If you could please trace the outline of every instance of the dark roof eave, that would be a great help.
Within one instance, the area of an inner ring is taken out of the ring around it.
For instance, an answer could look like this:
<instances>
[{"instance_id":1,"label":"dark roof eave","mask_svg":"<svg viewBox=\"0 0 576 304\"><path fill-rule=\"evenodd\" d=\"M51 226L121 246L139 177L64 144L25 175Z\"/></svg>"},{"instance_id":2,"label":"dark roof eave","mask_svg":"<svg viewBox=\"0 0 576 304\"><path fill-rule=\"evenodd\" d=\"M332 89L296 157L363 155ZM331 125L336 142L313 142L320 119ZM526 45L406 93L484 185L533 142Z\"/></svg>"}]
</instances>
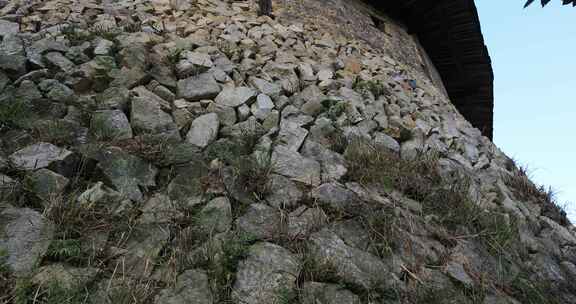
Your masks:
<instances>
[{"instance_id":1,"label":"dark roof eave","mask_svg":"<svg viewBox=\"0 0 576 304\"><path fill-rule=\"evenodd\" d=\"M473 0L404 0L386 1L366 0L372 5L388 14L400 19L408 26L409 31L418 35L420 41L442 78L451 100L462 114L466 118L486 136L492 139L493 131L493 73L490 56L484 42L477 10Z\"/></svg>"}]
</instances>

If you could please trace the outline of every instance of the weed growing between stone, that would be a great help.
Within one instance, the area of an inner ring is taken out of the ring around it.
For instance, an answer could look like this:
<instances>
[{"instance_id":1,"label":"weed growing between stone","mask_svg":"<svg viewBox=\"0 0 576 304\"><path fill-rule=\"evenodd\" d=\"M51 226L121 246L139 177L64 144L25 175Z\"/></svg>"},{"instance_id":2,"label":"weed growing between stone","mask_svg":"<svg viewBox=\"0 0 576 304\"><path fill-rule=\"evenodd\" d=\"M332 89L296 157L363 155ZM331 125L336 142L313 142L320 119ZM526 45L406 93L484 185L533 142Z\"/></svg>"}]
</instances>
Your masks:
<instances>
[{"instance_id":1,"label":"weed growing between stone","mask_svg":"<svg viewBox=\"0 0 576 304\"><path fill-rule=\"evenodd\" d=\"M513 173L510 175L503 175L503 179L506 184L514 190L515 194L520 200L527 201L533 200L542 206L542 215L549 217L561 225L566 227L571 224L563 207L556 201L555 194L552 188L547 188L544 186L539 186L530 180L530 177L528 171L525 167L518 166L512 161Z\"/></svg>"},{"instance_id":2,"label":"weed growing between stone","mask_svg":"<svg viewBox=\"0 0 576 304\"><path fill-rule=\"evenodd\" d=\"M398 218L393 209L385 208L368 214L368 215L361 217L361 222L365 229L369 233L370 239L370 244L376 254L383 259L390 257L394 251L398 249L397 238L397 222Z\"/></svg>"},{"instance_id":3,"label":"weed growing between stone","mask_svg":"<svg viewBox=\"0 0 576 304\"><path fill-rule=\"evenodd\" d=\"M318 259L309 248L303 246L301 254L302 258L302 271L300 275L299 281L300 283L307 282L317 282L332 283L337 284L340 282L340 278L338 274L338 265L334 262L329 259Z\"/></svg>"},{"instance_id":4,"label":"weed growing between stone","mask_svg":"<svg viewBox=\"0 0 576 304\"><path fill-rule=\"evenodd\" d=\"M511 289L508 292L513 296L520 300L524 304L560 304L559 300L557 300L555 295L550 293L551 288L550 284L542 280L534 280L530 278L526 272L524 272L517 275L507 288Z\"/></svg>"},{"instance_id":5,"label":"weed growing between stone","mask_svg":"<svg viewBox=\"0 0 576 304\"><path fill-rule=\"evenodd\" d=\"M86 242L86 237L100 233L109 234L112 236L120 234L124 231L130 231L134 223L134 215L128 211L124 213L115 213L111 206L107 206L105 203L92 205L82 204L72 197L57 197L52 200L49 208L45 210L45 216L55 224L55 237L48 249L46 259L53 261L65 262L80 266L102 266L106 258L98 248L92 248Z\"/></svg>"},{"instance_id":6,"label":"weed growing between stone","mask_svg":"<svg viewBox=\"0 0 576 304\"><path fill-rule=\"evenodd\" d=\"M474 203L469 196L470 182L467 176L457 172L447 177L440 175L438 168L439 154L432 152L418 154L415 159L406 159L377 145L357 138L347 149L345 155L349 165L348 179L366 185L378 185L384 187L387 191L396 190L409 198L422 203L424 214L434 214L439 222L450 231L457 232L463 228L484 235L498 234L497 240L502 241L506 238L502 234L502 223L494 224L493 214L483 210Z\"/></svg>"},{"instance_id":7,"label":"weed growing between stone","mask_svg":"<svg viewBox=\"0 0 576 304\"><path fill-rule=\"evenodd\" d=\"M74 260L82 260L82 254L81 241L77 239L58 239L51 242L45 255L52 260L57 261L69 261L73 263Z\"/></svg>"},{"instance_id":8,"label":"weed growing between stone","mask_svg":"<svg viewBox=\"0 0 576 304\"><path fill-rule=\"evenodd\" d=\"M16 295L14 301L15 304L30 304L35 303L50 304L54 303L71 304L77 304L88 303L90 296L88 290L81 288L66 288L58 282L54 281L41 285L34 284L26 279L21 279L16 289Z\"/></svg>"},{"instance_id":9,"label":"weed growing between stone","mask_svg":"<svg viewBox=\"0 0 576 304\"><path fill-rule=\"evenodd\" d=\"M90 296L105 297L115 304L152 303L154 296L157 293L158 283L152 280L146 279L140 279L125 277L119 277L121 278L112 279L108 283L107 287L104 289L104 293L102 293Z\"/></svg>"},{"instance_id":10,"label":"weed growing between stone","mask_svg":"<svg viewBox=\"0 0 576 304\"><path fill-rule=\"evenodd\" d=\"M388 90L385 84L380 81L376 80L363 80L357 76L353 81L352 88L355 90L362 93L365 97L368 94L372 94L376 99L381 96L389 94Z\"/></svg>"},{"instance_id":11,"label":"weed growing between stone","mask_svg":"<svg viewBox=\"0 0 576 304\"><path fill-rule=\"evenodd\" d=\"M239 232L234 232L222 239L218 240L212 239L207 245L205 253L205 266L209 276L211 288L215 297L215 303L232 303L232 289L237 271L239 262L247 257L249 248L257 241L250 234Z\"/></svg>"},{"instance_id":12,"label":"weed growing between stone","mask_svg":"<svg viewBox=\"0 0 576 304\"><path fill-rule=\"evenodd\" d=\"M8 254L4 249L0 249L0 290L7 292L0 293L0 303L8 303L12 296L12 290L14 289L15 279L12 274L9 265L7 264Z\"/></svg>"},{"instance_id":13,"label":"weed growing between stone","mask_svg":"<svg viewBox=\"0 0 576 304\"><path fill-rule=\"evenodd\" d=\"M0 101L0 131L10 130L16 128L22 128L27 126L26 122L27 122L29 118L30 108L29 104L19 99L8 99Z\"/></svg>"}]
</instances>

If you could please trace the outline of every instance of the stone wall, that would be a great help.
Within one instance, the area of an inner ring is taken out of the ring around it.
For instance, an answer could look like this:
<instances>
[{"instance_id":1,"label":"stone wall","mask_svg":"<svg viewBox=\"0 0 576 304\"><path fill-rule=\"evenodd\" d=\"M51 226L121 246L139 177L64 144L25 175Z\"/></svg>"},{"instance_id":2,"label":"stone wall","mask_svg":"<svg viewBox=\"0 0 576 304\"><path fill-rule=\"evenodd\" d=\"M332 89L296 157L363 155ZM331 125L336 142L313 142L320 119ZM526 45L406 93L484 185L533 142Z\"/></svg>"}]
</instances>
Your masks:
<instances>
[{"instance_id":1,"label":"stone wall","mask_svg":"<svg viewBox=\"0 0 576 304\"><path fill-rule=\"evenodd\" d=\"M396 20L379 11L362 0L302 0L298 1L281 1L286 9L283 13L287 14L287 17L296 17L309 24L313 24L327 33L332 32L362 41L381 52L395 61L416 72L426 74L440 90L445 91L442 81L433 64L425 53L416 36L409 34L406 27L400 20Z\"/></svg>"},{"instance_id":2,"label":"stone wall","mask_svg":"<svg viewBox=\"0 0 576 304\"><path fill-rule=\"evenodd\" d=\"M535 185L493 143L464 119L422 66L425 61L415 40L398 24L384 16L370 18L371 9L355 1L275 1L274 18L258 17L255 1L193 0L132 0L110 1L55 0L47 1L17 1L0 8L0 146L0 303L27 302L55 303L55 297L106 304L119 297L136 303L349 304L387 303L414 304L451 302L469 304L576 303L576 233L549 195Z\"/></svg>"}]
</instances>

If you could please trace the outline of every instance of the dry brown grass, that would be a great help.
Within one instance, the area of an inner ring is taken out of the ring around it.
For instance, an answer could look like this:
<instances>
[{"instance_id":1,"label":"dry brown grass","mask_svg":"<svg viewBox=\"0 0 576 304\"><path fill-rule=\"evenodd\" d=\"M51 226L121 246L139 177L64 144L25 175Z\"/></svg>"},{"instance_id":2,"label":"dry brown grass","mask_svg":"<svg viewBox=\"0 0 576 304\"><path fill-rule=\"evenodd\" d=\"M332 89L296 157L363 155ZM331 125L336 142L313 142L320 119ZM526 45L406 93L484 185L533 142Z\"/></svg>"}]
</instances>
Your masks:
<instances>
[{"instance_id":1,"label":"dry brown grass","mask_svg":"<svg viewBox=\"0 0 576 304\"><path fill-rule=\"evenodd\" d=\"M349 168L348 179L367 185L382 187L387 191L400 191L404 196L422 203L422 211L424 215L434 215L437 222L449 232L455 235L471 235L480 240L492 254L498 254L515 245L518 238L518 232L513 220L505 217L495 212L484 210L473 201L469 194L471 181L464 171L455 171L448 176L441 175L438 170L439 154L432 152L419 154L416 158L408 160L402 158L397 154L364 140L357 140L350 144L345 153ZM382 235L392 236L394 229L394 218L381 218L364 221L376 241L385 239ZM381 243L381 254L393 249L393 244Z\"/></svg>"},{"instance_id":2,"label":"dry brown grass","mask_svg":"<svg viewBox=\"0 0 576 304\"><path fill-rule=\"evenodd\" d=\"M531 179L529 171L526 167L513 165L513 175L503 175L504 182L512 189L517 199L524 201L534 201L542 206L542 215L550 218L563 226L569 226L571 223L563 207L557 202L556 195L553 188L535 184Z\"/></svg>"}]
</instances>

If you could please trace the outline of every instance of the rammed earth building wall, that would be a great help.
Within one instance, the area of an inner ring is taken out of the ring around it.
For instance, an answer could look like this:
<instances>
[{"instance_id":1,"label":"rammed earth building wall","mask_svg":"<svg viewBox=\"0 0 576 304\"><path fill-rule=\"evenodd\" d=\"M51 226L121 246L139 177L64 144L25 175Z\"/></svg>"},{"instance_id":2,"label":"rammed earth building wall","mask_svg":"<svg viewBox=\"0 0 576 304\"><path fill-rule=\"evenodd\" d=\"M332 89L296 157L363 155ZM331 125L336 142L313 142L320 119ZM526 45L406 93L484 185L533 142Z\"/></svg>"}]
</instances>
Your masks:
<instances>
[{"instance_id":1,"label":"rammed earth building wall","mask_svg":"<svg viewBox=\"0 0 576 304\"><path fill-rule=\"evenodd\" d=\"M323 30L330 30L363 40L375 48L382 50L394 60L403 64L418 72L425 73L436 86L447 94L460 113L486 136L492 139L493 131L493 73L490 58L481 31L477 10L473 0L439 0L435 1L423 0L402 1L346 0L300 0L296 1L284 1L290 14L297 15L323 26Z\"/></svg>"}]
</instances>

